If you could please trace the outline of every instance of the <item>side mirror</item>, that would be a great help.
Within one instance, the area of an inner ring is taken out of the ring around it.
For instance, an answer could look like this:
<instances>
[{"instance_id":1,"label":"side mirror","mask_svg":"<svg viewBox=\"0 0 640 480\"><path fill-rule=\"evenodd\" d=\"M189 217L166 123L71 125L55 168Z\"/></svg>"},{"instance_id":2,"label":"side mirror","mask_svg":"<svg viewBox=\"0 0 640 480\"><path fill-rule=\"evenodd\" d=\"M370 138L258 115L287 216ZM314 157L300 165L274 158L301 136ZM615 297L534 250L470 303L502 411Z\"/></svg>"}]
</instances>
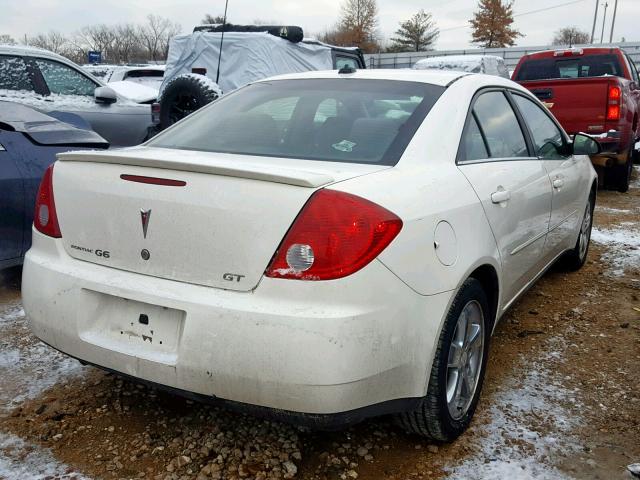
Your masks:
<instances>
[{"instance_id":1,"label":"side mirror","mask_svg":"<svg viewBox=\"0 0 640 480\"><path fill-rule=\"evenodd\" d=\"M109 87L105 86L103 87L99 87L95 89L94 93L95 103L110 104L117 102L117 95L115 91Z\"/></svg>"},{"instance_id":2,"label":"side mirror","mask_svg":"<svg viewBox=\"0 0 640 480\"><path fill-rule=\"evenodd\" d=\"M573 155L595 155L599 154L602 150L601 145L592 137L583 133L579 133L575 135L573 142Z\"/></svg>"}]
</instances>

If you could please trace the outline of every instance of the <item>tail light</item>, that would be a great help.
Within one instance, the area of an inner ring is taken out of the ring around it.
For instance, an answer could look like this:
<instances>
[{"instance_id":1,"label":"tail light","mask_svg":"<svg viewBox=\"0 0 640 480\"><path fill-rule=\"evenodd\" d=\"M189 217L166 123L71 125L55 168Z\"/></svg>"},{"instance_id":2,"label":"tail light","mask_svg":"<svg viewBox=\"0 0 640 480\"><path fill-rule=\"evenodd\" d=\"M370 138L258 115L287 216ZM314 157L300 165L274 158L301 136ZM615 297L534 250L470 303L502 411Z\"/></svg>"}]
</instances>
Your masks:
<instances>
[{"instance_id":1,"label":"tail light","mask_svg":"<svg viewBox=\"0 0 640 480\"><path fill-rule=\"evenodd\" d=\"M395 214L372 202L351 194L329 190L320 190L313 195L302 209L280 246L266 272L267 277L307 280L329 280L345 277L361 269L378 256L398 234L402 227L402 221Z\"/></svg>"},{"instance_id":2,"label":"tail light","mask_svg":"<svg viewBox=\"0 0 640 480\"><path fill-rule=\"evenodd\" d=\"M621 97L621 88L618 86L610 85L608 89L607 111L606 116L606 120L615 121L620 119L621 111L620 103Z\"/></svg>"},{"instance_id":3,"label":"tail light","mask_svg":"<svg viewBox=\"0 0 640 480\"><path fill-rule=\"evenodd\" d=\"M156 125L160 123L161 119L160 118L161 107L160 103L155 102L151 106L152 124Z\"/></svg>"},{"instance_id":4,"label":"tail light","mask_svg":"<svg viewBox=\"0 0 640 480\"><path fill-rule=\"evenodd\" d=\"M37 195L36 200L34 219L34 227L40 232L51 237L58 238L62 237L59 226L57 216L53 192L53 183L52 181L54 164L51 164L46 170L41 181Z\"/></svg>"}]
</instances>

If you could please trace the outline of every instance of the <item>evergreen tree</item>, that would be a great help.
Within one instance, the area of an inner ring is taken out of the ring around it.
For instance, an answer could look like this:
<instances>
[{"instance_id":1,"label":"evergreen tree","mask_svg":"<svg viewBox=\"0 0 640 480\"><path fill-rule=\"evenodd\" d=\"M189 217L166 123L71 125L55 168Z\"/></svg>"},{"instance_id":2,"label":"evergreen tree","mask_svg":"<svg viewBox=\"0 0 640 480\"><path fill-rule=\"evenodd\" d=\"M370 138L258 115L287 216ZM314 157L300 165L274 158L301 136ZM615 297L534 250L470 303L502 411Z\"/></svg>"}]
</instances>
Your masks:
<instances>
[{"instance_id":1,"label":"evergreen tree","mask_svg":"<svg viewBox=\"0 0 640 480\"><path fill-rule=\"evenodd\" d=\"M513 2L511 1L505 4L500 0L480 0L478 4L479 10L474 13L474 18L470 20L472 27L472 42L486 48L500 48L514 45L517 37L523 36L520 32L512 28L513 18Z\"/></svg>"},{"instance_id":2,"label":"evergreen tree","mask_svg":"<svg viewBox=\"0 0 640 480\"><path fill-rule=\"evenodd\" d=\"M394 51L421 51L432 50L435 42L439 35L439 30L433 20L431 13L427 13L422 9L409 19L400 23L400 27L395 33L395 37L391 39L392 44L390 48Z\"/></svg>"}]
</instances>

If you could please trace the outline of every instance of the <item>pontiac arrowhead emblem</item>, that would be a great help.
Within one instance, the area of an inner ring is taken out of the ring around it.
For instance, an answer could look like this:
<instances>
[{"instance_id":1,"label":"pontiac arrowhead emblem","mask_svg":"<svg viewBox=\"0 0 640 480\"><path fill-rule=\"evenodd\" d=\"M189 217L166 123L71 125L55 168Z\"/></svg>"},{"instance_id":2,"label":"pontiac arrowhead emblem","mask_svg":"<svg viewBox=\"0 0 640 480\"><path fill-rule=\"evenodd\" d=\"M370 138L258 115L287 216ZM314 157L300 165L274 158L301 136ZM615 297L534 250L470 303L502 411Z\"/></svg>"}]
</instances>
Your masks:
<instances>
[{"instance_id":1,"label":"pontiac arrowhead emblem","mask_svg":"<svg viewBox=\"0 0 640 480\"><path fill-rule=\"evenodd\" d=\"M151 213L151 209L147 210L145 210L141 209L140 214L141 212L141 218L143 233L144 238L146 239L147 235L148 226Z\"/></svg>"}]
</instances>

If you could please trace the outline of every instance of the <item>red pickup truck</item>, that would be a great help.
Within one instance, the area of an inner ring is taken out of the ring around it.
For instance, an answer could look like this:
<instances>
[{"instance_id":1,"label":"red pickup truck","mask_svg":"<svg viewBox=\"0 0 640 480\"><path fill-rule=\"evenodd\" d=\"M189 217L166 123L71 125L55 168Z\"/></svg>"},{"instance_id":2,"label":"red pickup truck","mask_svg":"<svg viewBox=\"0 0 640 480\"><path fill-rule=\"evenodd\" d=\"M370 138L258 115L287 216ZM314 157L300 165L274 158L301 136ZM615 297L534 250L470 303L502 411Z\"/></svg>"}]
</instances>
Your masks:
<instances>
[{"instance_id":1,"label":"red pickup truck","mask_svg":"<svg viewBox=\"0 0 640 480\"><path fill-rule=\"evenodd\" d=\"M628 191L633 161L638 159L638 153L634 147L640 135L639 127L640 105L640 81L635 64L621 48L569 48L567 49L539 52L522 57L511 78L531 91L547 106L570 135L582 132L596 137L603 147L603 155L591 158L600 174L604 175L605 184L622 192Z\"/></svg>"}]
</instances>

